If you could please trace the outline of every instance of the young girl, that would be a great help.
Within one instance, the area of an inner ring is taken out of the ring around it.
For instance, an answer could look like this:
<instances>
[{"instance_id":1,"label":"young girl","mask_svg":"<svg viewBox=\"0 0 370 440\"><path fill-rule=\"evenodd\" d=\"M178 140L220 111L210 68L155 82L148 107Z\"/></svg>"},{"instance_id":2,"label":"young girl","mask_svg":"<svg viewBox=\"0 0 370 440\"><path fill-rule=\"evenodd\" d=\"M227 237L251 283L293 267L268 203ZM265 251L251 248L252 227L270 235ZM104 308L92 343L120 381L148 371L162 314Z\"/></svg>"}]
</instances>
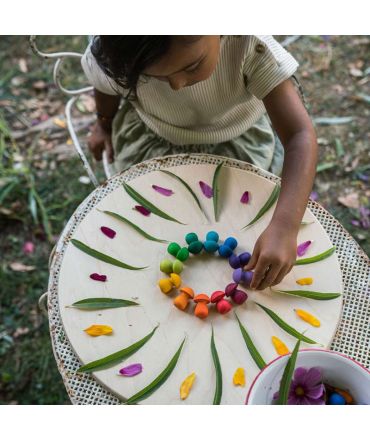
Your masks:
<instances>
[{"instance_id":1,"label":"young girl","mask_svg":"<svg viewBox=\"0 0 370 440\"><path fill-rule=\"evenodd\" d=\"M296 60L270 36L98 36L93 39L82 60L82 66L95 91L97 118L89 139L89 147L96 160L101 160L104 148L110 163L114 162L118 171L149 158L180 153L208 153L240 159L280 175L283 156L281 193L270 224L257 240L251 259L245 270L254 270L251 287L261 290L279 283L291 269L296 259L297 234L314 180L317 157L316 136L311 122L291 79L298 66ZM281 142L275 138L268 116ZM119 108L123 96L123 105Z\"/></svg>"}]
</instances>

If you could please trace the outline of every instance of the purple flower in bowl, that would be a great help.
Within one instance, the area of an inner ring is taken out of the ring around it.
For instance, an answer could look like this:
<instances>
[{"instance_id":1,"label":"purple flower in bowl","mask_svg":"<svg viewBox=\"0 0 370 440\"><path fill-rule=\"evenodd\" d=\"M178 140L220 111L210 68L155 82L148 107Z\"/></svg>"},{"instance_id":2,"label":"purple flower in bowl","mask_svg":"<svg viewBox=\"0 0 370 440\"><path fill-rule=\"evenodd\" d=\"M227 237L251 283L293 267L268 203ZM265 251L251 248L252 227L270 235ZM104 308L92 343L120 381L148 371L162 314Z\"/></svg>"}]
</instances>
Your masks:
<instances>
[{"instance_id":1,"label":"purple flower in bowl","mask_svg":"<svg viewBox=\"0 0 370 440\"><path fill-rule=\"evenodd\" d=\"M320 368L314 367L307 369L303 367L298 367L294 372L294 376L291 384L287 401L288 405L325 405L325 388L322 379L322 374ZM277 391L273 397L275 401L278 397L279 393Z\"/></svg>"}]
</instances>

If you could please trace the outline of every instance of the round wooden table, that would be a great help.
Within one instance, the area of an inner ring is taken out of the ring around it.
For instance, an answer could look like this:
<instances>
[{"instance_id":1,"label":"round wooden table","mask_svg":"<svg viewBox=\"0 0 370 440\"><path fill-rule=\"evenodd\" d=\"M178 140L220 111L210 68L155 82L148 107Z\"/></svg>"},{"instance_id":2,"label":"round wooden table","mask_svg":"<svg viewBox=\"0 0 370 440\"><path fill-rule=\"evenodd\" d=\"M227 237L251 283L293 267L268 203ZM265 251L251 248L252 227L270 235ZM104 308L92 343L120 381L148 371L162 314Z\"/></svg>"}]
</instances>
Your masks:
<instances>
[{"instance_id":1,"label":"round wooden table","mask_svg":"<svg viewBox=\"0 0 370 440\"><path fill-rule=\"evenodd\" d=\"M75 372L81 364L63 327L58 292L60 275L64 257L70 240L82 222L93 208L122 184L160 169L170 169L177 166L216 165L224 161L225 166L250 172L274 182L279 182L279 178L247 163L217 156L193 154L195 155L178 155L155 159L141 163L115 176L96 189L82 202L68 222L59 240L51 262L48 292L48 311L51 337L55 358L70 398L73 404L115 404L120 403L119 399L91 375L79 375ZM366 367L370 367L370 296L369 287L370 271L369 260L356 242L344 228L325 209L315 202L309 201L308 207L324 229L331 242L336 246L337 256L342 274L343 303L341 317L331 344L331 349L345 354L358 361ZM202 179L198 175L197 180Z\"/></svg>"}]
</instances>

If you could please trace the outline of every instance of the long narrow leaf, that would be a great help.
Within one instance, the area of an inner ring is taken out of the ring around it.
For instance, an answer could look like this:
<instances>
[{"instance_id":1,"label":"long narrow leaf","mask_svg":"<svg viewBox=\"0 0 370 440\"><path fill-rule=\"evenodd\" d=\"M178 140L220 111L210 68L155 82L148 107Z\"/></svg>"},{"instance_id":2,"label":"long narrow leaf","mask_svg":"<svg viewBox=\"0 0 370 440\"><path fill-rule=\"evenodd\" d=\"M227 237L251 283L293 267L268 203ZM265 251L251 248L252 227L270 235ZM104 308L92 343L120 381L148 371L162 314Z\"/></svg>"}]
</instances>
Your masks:
<instances>
[{"instance_id":1,"label":"long narrow leaf","mask_svg":"<svg viewBox=\"0 0 370 440\"><path fill-rule=\"evenodd\" d=\"M218 181L220 172L224 162L221 162L216 168L214 174L212 183L213 197L214 214L216 223L218 221L219 209L219 188Z\"/></svg>"},{"instance_id":2,"label":"long narrow leaf","mask_svg":"<svg viewBox=\"0 0 370 440\"><path fill-rule=\"evenodd\" d=\"M248 351L258 367L262 370L266 365L266 363L256 348L254 344L247 331L240 321L236 313L234 313L237 319L239 326L241 332L247 347Z\"/></svg>"},{"instance_id":3,"label":"long narrow leaf","mask_svg":"<svg viewBox=\"0 0 370 440\"><path fill-rule=\"evenodd\" d=\"M301 265L308 264L320 261L325 259L332 255L335 252L336 248L334 245L333 247L322 253L312 257L301 259L296 260L295 265Z\"/></svg>"},{"instance_id":4,"label":"long narrow leaf","mask_svg":"<svg viewBox=\"0 0 370 440\"><path fill-rule=\"evenodd\" d=\"M130 186L124 182L123 181L123 186L125 190L128 194L131 197L141 205L148 209L154 214L160 217L170 221L176 222L183 225L185 224L183 223L170 216L158 208L142 196L135 190Z\"/></svg>"},{"instance_id":5,"label":"long narrow leaf","mask_svg":"<svg viewBox=\"0 0 370 440\"><path fill-rule=\"evenodd\" d=\"M109 211L101 211L104 213L128 225L134 229L140 234L149 240L158 242L163 243L168 243L168 241L167 240L159 239L150 235L129 220L122 216L116 213Z\"/></svg>"},{"instance_id":6,"label":"long narrow leaf","mask_svg":"<svg viewBox=\"0 0 370 440\"><path fill-rule=\"evenodd\" d=\"M133 270L139 270L147 268L149 266L143 267L136 267L128 265L127 264L116 259L91 248L85 244L80 241L75 239L71 239L72 244L82 251L91 256L97 259L107 263L113 265L126 269Z\"/></svg>"},{"instance_id":7,"label":"long narrow leaf","mask_svg":"<svg viewBox=\"0 0 370 440\"><path fill-rule=\"evenodd\" d=\"M241 229L244 229L252 225L258 221L273 205L275 203L279 196L281 188L279 184L276 184L271 194L266 202L251 222L250 222L245 226Z\"/></svg>"},{"instance_id":8,"label":"long narrow leaf","mask_svg":"<svg viewBox=\"0 0 370 440\"><path fill-rule=\"evenodd\" d=\"M96 310L114 308L133 306L140 305L133 301L121 299L109 298L88 298L83 300L78 301L67 307L72 307L85 310Z\"/></svg>"},{"instance_id":9,"label":"long narrow leaf","mask_svg":"<svg viewBox=\"0 0 370 440\"><path fill-rule=\"evenodd\" d=\"M301 341L302 340L298 339L293 351L289 358L285 368L283 374L280 384L279 393L277 404L282 405L287 405L288 397L292 380L293 375L295 368L296 362Z\"/></svg>"},{"instance_id":10,"label":"long narrow leaf","mask_svg":"<svg viewBox=\"0 0 370 440\"><path fill-rule=\"evenodd\" d=\"M317 300L331 300L337 298L342 295L340 293L324 292L309 291L299 290L290 290L292 291L284 290L279 290L271 289L273 292L291 295L306 298Z\"/></svg>"},{"instance_id":11,"label":"long narrow leaf","mask_svg":"<svg viewBox=\"0 0 370 440\"><path fill-rule=\"evenodd\" d=\"M149 397L152 394L162 385L164 384L169 377L176 366L182 350L183 346L185 342L185 337L179 348L164 370L148 385L137 393L125 401L124 404L134 404Z\"/></svg>"},{"instance_id":12,"label":"long narrow leaf","mask_svg":"<svg viewBox=\"0 0 370 440\"><path fill-rule=\"evenodd\" d=\"M154 334L158 327L157 325L150 333L140 340L129 346L119 351L105 357L89 363L81 367L76 371L79 373L90 373L94 371L105 369L115 365L129 357L141 348Z\"/></svg>"},{"instance_id":13,"label":"long narrow leaf","mask_svg":"<svg viewBox=\"0 0 370 440\"><path fill-rule=\"evenodd\" d=\"M181 178L175 174L169 171L165 170L159 170L162 172L178 180L188 191L191 195L195 201L197 205L203 214L206 218L208 220L207 216L201 205L201 204L198 198L194 192L188 184Z\"/></svg>"},{"instance_id":14,"label":"long narrow leaf","mask_svg":"<svg viewBox=\"0 0 370 440\"><path fill-rule=\"evenodd\" d=\"M214 340L214 333L213 328L212 326L211 347L211 351L213 362L215 367L216 375L216 384L213 405L220 405L222 396L222 372L218 354L217 351Z\"/></svg>"},{"instance_id":15,"label":"long narrow leaf","mask_svg":"<svg viewBox=\"0 0 370 440\"><path fill-rule=\"evenodd\" d=\"M270 309L256 302L255 304L256 304L264 310L271 318L276 324L289 334L309 344L317 344L317 342L305 336L292 327L283 320L274 312Z\"/></svg>"}]
</instances>

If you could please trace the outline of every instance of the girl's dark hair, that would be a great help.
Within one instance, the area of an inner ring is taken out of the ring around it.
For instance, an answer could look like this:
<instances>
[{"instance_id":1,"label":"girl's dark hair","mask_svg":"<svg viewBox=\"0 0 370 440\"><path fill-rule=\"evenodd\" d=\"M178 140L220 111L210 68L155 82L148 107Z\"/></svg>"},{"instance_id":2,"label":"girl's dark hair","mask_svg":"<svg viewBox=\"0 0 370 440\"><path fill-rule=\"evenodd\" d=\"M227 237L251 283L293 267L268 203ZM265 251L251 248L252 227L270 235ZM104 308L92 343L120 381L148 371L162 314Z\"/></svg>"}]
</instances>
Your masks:
<instances>
[{"instance_id":1,"label":"girl's dark hair","mask_svg":"<svg viewBox=\"0 0 370 440\"><path fill-rule=\"evenodd\" d=\"M160 59L169 49L171 42L171 36L152 36L136 35L132 36L124 35L102 35L94 37L91 46L91 51L101 69L120 86L128 91L126 98L131 99L137 99L136 91L139 78L143 71L149 66Z\"/></svg>"}]
</instances>

